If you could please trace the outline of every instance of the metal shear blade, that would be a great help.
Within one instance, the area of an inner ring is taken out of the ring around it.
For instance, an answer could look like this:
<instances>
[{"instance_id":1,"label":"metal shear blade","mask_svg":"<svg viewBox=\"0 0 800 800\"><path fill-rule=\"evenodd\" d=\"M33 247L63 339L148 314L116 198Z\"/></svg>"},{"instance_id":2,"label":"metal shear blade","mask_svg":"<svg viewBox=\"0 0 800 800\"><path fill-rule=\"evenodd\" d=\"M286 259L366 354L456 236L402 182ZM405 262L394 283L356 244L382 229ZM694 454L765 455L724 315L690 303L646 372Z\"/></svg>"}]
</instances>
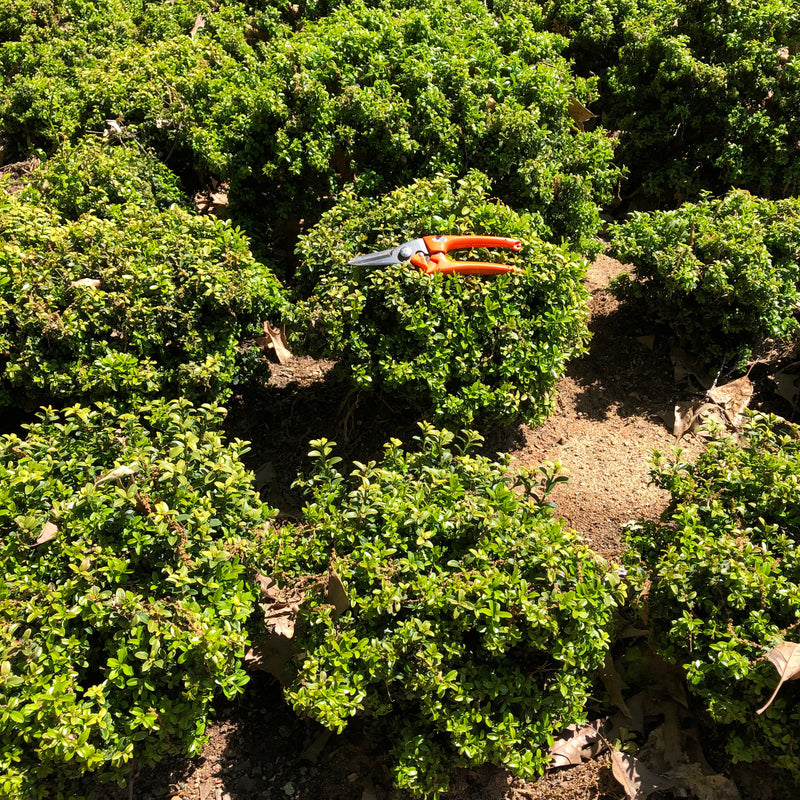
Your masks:
<instances>
[{"instance_id":1,"label":"metal shear blade","mask_svg":"<svg viewBox=\"0 0 800 800\"><path fill-rule=\"evenodd\" d=\"M356 266L360 265L369 266L386 266L403 263L409 261L414 254L418 252L428 254L428 248L423 238L419 238L405 243L396 247L372 253L361 255L354 258L349 261L349 265Z\"/></svg>"}]
</instances>

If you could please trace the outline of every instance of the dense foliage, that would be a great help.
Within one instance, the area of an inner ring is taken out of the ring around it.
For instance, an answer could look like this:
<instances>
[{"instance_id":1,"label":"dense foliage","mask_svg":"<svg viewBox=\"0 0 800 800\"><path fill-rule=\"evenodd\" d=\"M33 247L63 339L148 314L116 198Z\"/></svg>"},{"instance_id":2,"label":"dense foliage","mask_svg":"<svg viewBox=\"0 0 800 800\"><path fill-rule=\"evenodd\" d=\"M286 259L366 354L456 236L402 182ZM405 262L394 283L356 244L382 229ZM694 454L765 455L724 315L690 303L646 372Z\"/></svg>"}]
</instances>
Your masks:
<instances>
[{"instance_id":1,"label":"dense foliage","mask_svg":"<svg viewBox=\"0 0 800 800\"><path fill-rule=\"evenodd\" d=\"M293 346L336 360L359 396L368 391L453 428L542 421L552 411L555 384L588 341L584 257L600 253L600 213L641 195L641 208L684 207L635 216L612 232L613 253L635 267L615 288L710 367L738 367L764 338L787 338L797 330L800 192L800 8L795 0L147 0L0 0L0 407L100 402L96 408L45 409L26 437L0 441L0 645L0 795L15 798L68 796L81 773L122 780L134 761L199 750L210 702L218 690L231 697L241 686L245 623L254 600L246 578L256 556L248 537L265 517L240 462L243 443L222 444L217 406L192 409L187 402L224 399L257 357L243 345L267 320L293 323ZM622 595L617 579L555 521L545 502L555 474L512 476L507 462L493 463L470 453L473 441L425 425L417 451L391 441L382 460L341 476L329 442L318 441L304 524L271 535L262 569L289 583L338 574L352 606L341 615L315 590L308 595L296 633L305 646L289 696L297 709L338 730L358 713L393 726L397 784L427 797L442 792L453 767L492 762L529 777L541 771L553 732L582 716L590 674L608 645L609 614ZM682 665L713 719L730 726L729 751L735 759L769 759L796 774L797 687L788 684L761 718L752 713L776 679L763 651L800 625L795 547L798 431L774 418L756 418L737 441L719 435L696 464L661 461L655 478L674 495L665 519L630 531L651 587L649 606L656 641ZM351 257L437 232L519 237L523 251L472 254L512 262L521 272L493 277L427 275L407 264L383 268L349 267ZM195 213L189 198L212 186L227 194L230 223ZM273 267L293 293L291 309Z\"/></svg>"},{"instance_id":2,"label":"dense foliage","mask_svg":"<svg viewBox=\"0 0 800 800\"><path fill-rule=\"evenodd\" d=\"M287 691L293 707L337 731L356 715L383 719L393 732L396 782L419 796L436 797L446 789L452 768L494 762L528 778L543 772L553 733L583 717L592 675L607 650L613 610L623 595L618 576L595 558L553 514L544 497L560 478L544 468L541 475L511 473L507 460L497 463L472 453L477 437L467 434L460 438L423 424L417 448L411 451L392 439L379 463L357 464L347 477L339 473L331 442L313 442L314 470L303 482L309 498L302 527L284 529L271 547L277 580L290 583L303 576L335 573L346 591L351 607L338 616L322 591L308 591L297 629L297 677Z\"/></svg>"},{"instance_id":3,"label":"dense foliage","mask_svg":"<svg viewBox=\"0 0 800 800\"><path fill-rule=\"evenodd\" d=\"M236 374L237 347L246 334L259 335L261 322L280 313L282 290L270 270L253 259L246 238L233 226L174 207L159 209L175 195L175 187L147 157L129 152L117 156L105 151L79 179L72 171L73 158L86 150L67 150L45 166L42 174L19 199L0 188L0 405L36 405L42 402L111 399L118 404L135 404L144 397L162 395L206 399L225 396ZM93 214L97 202L101 216Z\"/></svg>"},{"instance_id":4,"label":"dense foliage","mask_svg":"<svg viewBox=\"0 0 800 800\"><path fill-rule=\"evenodd\" d=\"M54 143L106 127L106 120L118 120L128 134L184 169L187 164L232 180L235 202L251 216L254 204L268 213L273 226L283 219L318 217L323 202L354 180L364 194L381 193L443 168L461 174L475 167L492 175L494 191L514 206L535 208L545 221L540 235L557 243L566 238L577 248L597 249L592 237L599 224L597 204L610 200L619 172L611 166L612 142L601 130L583 132L569 117L571 98L590 103L595 95L595 80L576 78L562 53L564 38L540 31L523 15L494 17L479 0L457 3L435 0L430 3L345 4L294 31L265 11L253 15L240 3L225 4L214 10L201 3L205 24L190 37L193 17L182 4L146 4L144 13L121 4L53 22L50 28L26 25L2 50L7 81L0 91L0 128L16 144L52 149ZM99 24L101 17L115 34L99 42L80 25ZM153 42L144 34L153 27L165 32ZM154 13L165 27L155 26Z\"/></svg>"},{"instance_id":5,"label":"dense foliage","mask_svg":"<svg viewBox=\"0 0 800 800\"><path fill-rule=\"evenodd\" d=\"M122 145L110 145L107 140L95 136L79 140L75 147L66 142L46 161L30 175L28 185L22 190L20 198L26 202L56 212L62 219L77 220L84 212L103 218L113 218L125 213L126 207L133 206L160 212L174 205L189 210L189 204L176 176L150 153L141 151L133 142Z\"/></svg>"},{"instance_id":6,"label":"dense foliage","mask_svg":"<svg viewBox=\"0 0 800 800\"><path fill-rule=\"evenodd\" d=\"M654 475L659 485L671 492L672 500L660 523L642 523L629 530L630 544L640 556L652 584L647 598L648 618L653 635L667 657L684 665L690 690L703 700L713 720L728 726L727 750L735 761L763 760L786 770L799 780L796 725L800 714L800 687L791 682L782 687L775 701L762 715L756 714L777 684L777 671L764 657L765 652L783 639L796 641L800 619L800 502L797 489L800 476L800 428L777 417L754 415L738 438L718 432L695 463L687 463L677 454L673 459L660 457Z\"/></svg>"},{"instance_id":7,"label":"dense foliage","mask_svg":"<svg viewBox=\"0 0 800 800\"><path fill-rule=\"evenodd\" d=\"M232 698L247 680L241 662L247 640L246 626L254 603L252 568L255 541L267 515L239 458L246 451L242 442L223 443L220 430L224 409L212 406L193 408L185 401L160 401L123 415L104 403L93 409L73 405L62 412L44 409L22 438L12 434L0 439L0 720L0 797L25 799L75 796L75 781L87 772L106 780L124 778L137 758L144 765L170 753L195 754L200 751L210 704L220 693Z\"/></svg>"},{"instance_id":8,"label":"dense foliage","mask_svg":"<svg viewBox=\"0 0 800 800\"><path fill-rule=\"evenodd\" d=\"M538 237L535 217L517 213L501 203L487 199L488 178L474 172L458 182L446 179L420 180L375 202L346 194L299 243L298 295L305 297L296 310L299 320L309 323L310 345L317 354L338 357L358 389L382 391L405 401L431 418L458 426L524 420L533 424L546 418L552 408L554 386L569 358L581 353L588 338L586 323L585 261L567 250L544 242ZM518 256L509 250L488 251L487 256L524 268L524 273L493 276L429 275L408 264L379 267L349 267L348 260L359 253L393 247L421 234L489 233L521 239L524 247Z\"/></svg>"},{"instance_id":9,"label":"dense foliage","mask_svg":"<svg viewBox=\"0 0 800 800\"><path fill-rule=\"evenodd\" d=\"M788 338L798 327L797 310L800 297L800 200L771 201L754 197L745 192L734 190L721 199L705 199L695 204L685 204L675 211L640 213L612 231L612 253L624 262L633 262L634 272L619 279L614 286L615 294L634 303L650 318L668 325L685 348L710 366L720 367L725 360L730 368L749 356L752 346L767 338Z\"/></svg>"},{"instance_id":10,"label":"dense foliage","mask_svg":"<svg viewBox=\"0 0 800 800\"><path fill-rule=\"evenodd\" d=\"M554 0L544 3L548 24L569 37L571 54L576 58L579 73L601 75L600 106L607 129L619 131L619 161L630 170L630 185L669 203L696 198L703 189L721 193L734 185L766 196L779 197L800 194L800 61L800 8L794 0L629 0Z\"/></svg>"}]
</instances>

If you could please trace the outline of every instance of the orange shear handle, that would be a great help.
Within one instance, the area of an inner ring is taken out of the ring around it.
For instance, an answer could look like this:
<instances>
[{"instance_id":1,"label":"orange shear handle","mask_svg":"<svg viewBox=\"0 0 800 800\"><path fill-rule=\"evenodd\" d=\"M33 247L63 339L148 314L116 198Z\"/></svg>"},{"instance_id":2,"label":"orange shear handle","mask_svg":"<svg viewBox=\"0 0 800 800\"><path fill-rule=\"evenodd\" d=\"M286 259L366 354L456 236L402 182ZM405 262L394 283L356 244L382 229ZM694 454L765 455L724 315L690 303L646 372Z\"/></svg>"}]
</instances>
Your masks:
<instances>
[{"instance_id":1,"label":"orange shear handle","mask_svg":"<svg viewBox=\"0 0 800 800\"><path fill-rule=\"evenodd\" d=\"M431 254L438 253L444 253L454 250L484 247L491 248L493 247L509 249L519 252L521 248L521 241L512 238L484 235L463 235L441 236L430 235L422 237Z\"/></svg>"},{"instance_id":2,"label":"orange shear handle","mask_svg":"<svg viewBox=\"0 0 800 800\"><path fill-rule=\"evenodd\" d=\"M427 236L422 238L428 248L430 255L429 260L421 253L414 254L409 261L427 274L433 272L485 275L514 272L521 273L521 269L506 264L472 261L455 261L448 258L445 254L451 250L485 247L496 247L520 251L521 244L520 240L505 237L468 235L455 235L451 236Z\"/></svg>"}]
</instances>

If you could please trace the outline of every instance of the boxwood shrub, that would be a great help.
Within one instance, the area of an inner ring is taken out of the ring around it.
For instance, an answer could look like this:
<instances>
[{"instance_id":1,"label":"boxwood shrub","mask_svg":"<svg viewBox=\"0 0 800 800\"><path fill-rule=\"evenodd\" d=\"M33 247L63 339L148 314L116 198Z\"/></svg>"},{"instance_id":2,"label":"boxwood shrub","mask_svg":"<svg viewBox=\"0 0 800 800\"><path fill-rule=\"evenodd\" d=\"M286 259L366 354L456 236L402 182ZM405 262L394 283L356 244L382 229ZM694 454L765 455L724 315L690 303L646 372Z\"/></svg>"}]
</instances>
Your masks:
<instances>
[{"instance_id":1,"label":"boxwood shrub","mask_svg":"<svg viewBox=\"0 0 800 800\"><path fill-rule=\"evenodd\" d=\"M226 396L234 379L238 344L249 334L259 335L261 321L271 318L276 322L283 300L282 289L269 269L253 259L245 236L233 226L174 207L158 211L149 204L104 205L105 218L86 213L66 222L47 205L75 214L90 200L77 199L72 188L80 188L59 165L52 167L53 181L46 189L47 178L37 185L33 200L16 198L0 188L0 405L34 406L43 403L85 401L113 398L116 405L133 404L148 396L171 395L203 400ZM139 191L134 182L114 188L107 184L93 193L108 200L113 192Z\"/></svg>"},{"instance_id":2,"label":"boxwood shrub","mask_svg":"<svg viewBox=\"0 0 800 800\"><path fill-rule=\"evenodd\" d=\"M254 206L280 231L279 220L316 220L323 205L347 183L355 181L366 194L384 192L441 169L462 175L475 166L493 176L493 191L515 207L538 209L546 223L542 237L557 243L566 238L575 248L597 250L598 204L611 198L620 173L612 164L612 141L602 130L582 131L568 114L572 97L588 105L596 96L595 79L576 77L563 53L565 38L539 30L526 16L493 14L479 0L427 2L312 4L296 9L305 19L295 31L284 19L288 5L227 3L212 9L210 3L146 3L143 10L117 9L117 19L107 21L109 36L99 36L92 26L105 25L105 16L88 4L78 5L63 19L26 27L0 51L7 82L0 90L0 127L8 139L8 149L21 157L35 147L50 152L65 138L72 141L115 120L171 165L231 179L231 199L241 213L258 218ZM206 25L189 37L196 12L205 13Z\"/></svg>"},{"instance_id":3,"label":"boxwood shrub","mask_svg":"<svg viewBox=\"0 0 800 800\"><path fill-rule=\"evenodd\" d=\"M543 772L554 732L583 718L593 673L608 649L613 610L624 594L617 575L601 562L552 513L546 494L560 478L546 467L539 475L512 472L507 458L495 463L473 452L480 438L470 433L458 437L424 423L414 450L390 440L380 462L355 463L348 475L339 472L332 442L314 441L312 473L301 482L308 494L302 526L284 526L269 547L279 583L309 585L296 630L296 677L286 691L293 708L340 732L354 716L382 721L392 741L396 784L418 796L434 798L446 790L452 769L492 762L528 778ZM350 606L338 615L325 589L333 572L342 581Z\"/></svg>"},{"instance_id":4,"label":"boxwood shrub","mask_svg":"<svg viewBox=\"0 0 800 800\"><path fill-rule=\"evenodd\" d=\"M685 204L675 211L636 214L626 223L612 229L612 253L623 262L632 262L635 270L612 285L616 295L638 305L650 319L668 325L684 347L710 366L719 367L724 359L730 368L748 357L752 348L766 338L788 338L797 328L798 281L800 277L800 199L773 201L755 197L744 191L731 191L722 199L706 199L694 204Z\"/></svg>"},{"instance_id":5,"label":"boxwood shrub","mask_svg":"<svg viewBox=\"0 0 800 800\"><path fill-rule=\"evenodd\" d=\"M660 523L639 523L628 530L628 540L651 582L647 603L649 627L664 656L684 666L689 688L701 700L714 723L720 723L729 756L735 761L764 761L785 771L795 780L800 780L797 725L800 714L800 687L796 681L786 683L763 715L757 715L778 682L778 673L764 654L783 639L800 642L800 550L800 502L797 489L800 478L800 427L774 416L754 415L737 437L718 430L696 462L686 462L679 453L671 457L658 454L654 476L658 484L671 492L671 501Z\"/></svg>"},{"instance_id":6,"label":"boxwood shrub","mask_svg":"<svg viewBox=\"0 0 800 800\"><path fill-rule=\"evenodd\" d=\"M185 401L156 401L133 413L120 413L108 404L42 410L22 436L11 434L0 438L0 710L0 796L17 800L79 796L79 777L123 781L135 764L151 764L167 754L199 754L211 703L218 696L234 697L248 680L240 664L248 641L246 628L255 599L252 578L255 546L268 517L239 458L247 450L240 440L225 444L220 433L224 409L214 406L193 407Z\"/></svg>"},{"instance_id":7,"label":"boxwood shrub","mask_svg":"<svg viewBox=\"0 0 800 800\"><path fill-rule=\"evenodd\" d=\"M76 220L81 214L89 213L96 217L114 217L132 205L161 212L173 205L189 210L190 205L177 177L152 154L141 150L132 140L125 143L113 143L98 136L91 136L80 140L74 146L66 142L30 176L29 184L19 195L25 202L54 211L63 219Z\"/></svg>"},{"instance_id":8,"label":"boxwood shrub","mask_svg":"<svg viewBox=\"0 0 800 800\"><path fill-rule=\"evenodd\" d=\"M721 192L733 185L767 196L784 197L800 193L799 120L796 110L800 101L800 63L797 58L800 26L800 7L792 0L771 0L755 3L750 0L715 0L699 3L688 0L650 1L632 18L617 67L609 72L608 81L612 95L608 124L623 131L620 141L620 159L634 167L646 190L670 200L696 197L701 188Z\"/></svg>"},{"instance_id":9,"label":"boxwood shrub","mask_svg":"<svg viewBox=\"0 0 800 800\"><path fill-rule=\"evenodd\" d=\"M339 359L340 369L347 369L356 388L385 392L436 420L455 425L542 421L552 410L554 387L569 359L584 352L588 334L586 323L585 261L565 248L543 242L537 234L537 218L488 199L489 179L474 171L461 180L423 179L376 200L346 194L300 242L296 320L311 336L306 345L313 353ZM408 264L355 269L347 263L356 254L392 247L421 235L438 234L482 233L519 238L524 246L518 257L509 250L488 251L500 260L517 264L525 272L495 276L429 275Z\"/></svg>"}]
</instances>

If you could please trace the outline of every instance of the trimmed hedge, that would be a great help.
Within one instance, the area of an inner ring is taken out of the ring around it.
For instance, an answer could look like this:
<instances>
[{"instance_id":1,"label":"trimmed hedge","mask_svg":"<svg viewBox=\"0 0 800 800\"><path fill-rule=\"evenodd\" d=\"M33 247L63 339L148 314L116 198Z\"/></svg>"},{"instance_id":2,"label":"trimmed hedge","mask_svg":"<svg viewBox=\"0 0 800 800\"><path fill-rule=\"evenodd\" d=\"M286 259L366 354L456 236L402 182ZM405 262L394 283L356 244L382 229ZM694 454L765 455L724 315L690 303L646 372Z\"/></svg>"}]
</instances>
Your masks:
<instances>
[{"instance_id":1,"label":"trimmed hedge","mask_svg":"<svg viewBox=\"0 0 800 800\"><path fill-rule=\"evenodd\" d=\"M686 204L674 211L635 214L630 221L612 229L612 254L624 262L633 262L633 272L618 279L611 288L618 297L633 303L652 320L667 325L685 348L708 366L719 367L724 360L730 368L742 363L765 338L786 339L797 330L800 271L800 200L769 201L742 191L731 191L722 199L705 199L695 204Z\"/></svg>"},{"instance_id":2,"label":"trimmed hedge","mask_svg":"<svg viewBox=\"0 0 800 800\"><path fill-rule=\"evenodd\" d=\"M233 226L177 208L156 209L176 188L166 179L149 194L150 161L145 157L108 158L124 170L114 174L101 159L82 176L86 183L92 174L102 178L90 193L80 192L82 182L69 176L73 151L67 151L20 200L0 188L0 405L34 406L44 403L113 399L117 405L134 405L148 397L180 394L196 401L226 397L236 376L237 348L246 335L260 335L262 320L278 320L284 301L282 289L269 269L252 258L245 236ZM67 222L48 206L75 217L84 208L95 210L95 195L105 218L87 212ZM139 169L144 169L148 179L142 183Z\"/></svg>"},{"instance_id":3,"label":"trimmed hedge","mask_svg":"<svg viewBox=\"0 0 800 800\"><path fill-rule=\"evenodd\" d=\"M800 194L800 114L800 8L794 0L597 0L555 0L543 4L548 25L568 37L578 73L601 75L600 108L607 130L619 131L618 162L630 171L629 186L670 205L697 198L704 189L721 194L734 185L775 199Z\"/></svg>"},{"instance_id":4,"label":"trimmed hedge","mask_svg":"<svg viewBox=\"0 0 800 800\"><path fill-rule=\"evenodd\" d=\"M22 155L37 147L50 151L65 138L73 141L113 120L167 162L232 179L232 201L261 228L265 223L254 210L269 211L269 224L280 230L280 220L316 219L325 203L350 182L366 194L382 193L442 169L461 175L475 167L493 175L493 191L514 207L536 209L544 217L543 238L556 243L567 239L577 250L598 251L593 236L599 226L598 204L610 199L620 174L612 165L612 142L602 130L582 131L568 113L573 97L586 105L596 97L595 80L576 77L562 54L566 40L540 30L523 15L492 15L481 1L427 3L345 4L293 31L270 4L259 12L234 2L213 10L199 3L207 23L190 38L193 17L186 4L147 4L145 12L118 9L119 19L107 21L112 35L101 41L88 29L100 11L77 10L66 21L25 27L0 52L8 82L0 90L0 128Z\"/></svg>"},{"instance_id":5,"label":"trimmed hedge","mask_svg":"<svg viewBox=\"0 0 800 800\"><path fill-rule=\"evenodd\" d=\"M0 438L0 662L0 796L23 799L76 796L81 776L122 782L136 763L149 765L169 754L197 755L200 751L213 698L238 694L247 680L241 665L248 639L246 628L257 597L252 582L259 531L271 513L261 503L240 460L246 449L243 442L223 443L220 431L224 410L214 406L193 407L185 401L159 401L143 407L138 414L120 413L108 405L41 411L22 439L13 434Z\"/></svg>"},{"instance_id":6,"label":"trimmed hedge","mask_svg":"<svg viewBox=\"0 0 800 800\"><path fill-rule=\"evenodd\" d=\"M583 353L588 339L584 260L565 248L546 243L537 235L538 219L488 199L489 178L474 172L456 182L443 177L420 181L373 201L347 193L300 242L296 322L310 337L304 345L317 355L339 359L339 368L348 370L354 386L361 390L382 392L407 403L433 420L453 425L540 422L552 411L555 385L569 359ZM348 266L349 258L360 253L392 247L420 235L436 234L482 233L519 238L524 244L519 255L499 249L486 256L522 267L524 273L493 276L429 275L408 264L373 268Z\"/></svg>"},{"instance_id":7,"label":"trimmed hedge","mask_svg":"<svg viewBox=\"0 0 800 800\"><path fill-rule=\"evenodd\" d=\"M544 468L541 475L511 473L507 458L495 463L472 452L480 437L467 433L460 437L425 424L413 450L390 440L380 462L357 463L349 474L339 473L331 442L313 441L313 470L301 483L309 493L302 527L283 526L278 537L267 544L278 581L291 585L300 579L309 587L295 631L297 673L286 694L296 710L339 732L356 716L382 720L394 743L393 754L396 785L422 797L436 798L446 790L453 768L493 763L529 779L543 772L554 733L583 718L594 669L601 663L609 645L613 611L625 594L618 576L590 552L553 514L546 495L561 478ZM336 573L348 597L349 608L338 615L324 589Z\"/></svg>"},{"instance_id":8,"label":"trimmed hedge","mask_svg":"<svg viewBox=\"0 0 800 800\"><path fill-rule=\"evenodd\" d=\"M795 681L784 684L771 706L761 716L755 712L770 696L779 678L776 670L763 655L781 640L797 641L800 624L800 505L797 489L800 478L800 427L776 417L755 414L737 437L718 431L695 463L688 463L678 454L670 458L657 453L654 479L673 496L661 523L639 523L628 530L628 540L651 582L646 602L651 635L666 657L684 666L690 691L700 698L713 721L722 724L728 753L734 761L764 761L785 771L794 781L800 780L796 726L800 715L800 688Z\"/></svg>"}]
</instances>

